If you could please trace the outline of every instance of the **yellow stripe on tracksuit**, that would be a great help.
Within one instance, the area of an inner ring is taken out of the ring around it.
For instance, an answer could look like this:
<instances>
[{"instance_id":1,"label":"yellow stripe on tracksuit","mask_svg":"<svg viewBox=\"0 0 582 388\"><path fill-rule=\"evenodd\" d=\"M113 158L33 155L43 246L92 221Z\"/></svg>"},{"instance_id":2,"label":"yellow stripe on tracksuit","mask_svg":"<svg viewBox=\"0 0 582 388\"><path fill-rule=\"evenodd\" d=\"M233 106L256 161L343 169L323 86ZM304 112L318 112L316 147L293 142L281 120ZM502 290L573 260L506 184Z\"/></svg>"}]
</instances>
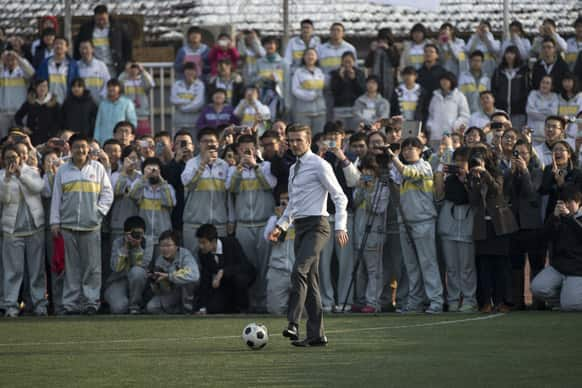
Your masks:
<instances>
[{"instance_id":1,"label":"yellow stripe on tracksuit","mask_svg":"<svg viewBox=\"0 0 582 388\"><path fill-rule=\"evenodd\" d=\"M320 63L321 67L327 68L338 67L341 65L341 56L330 56L332 57L327 57L320 60Z\"/></svg>"},{"instance_id":2,"label":"yellow stripe on tracksuit","mask_svg":"<svg viewBox=\"0 0 582 388\"><path fill-rule=\"evenodd\" d=\"M139 86L125 86L125 94L134 95L145 95L145 91L143 87Z\"/></svg>"},{"instance_id":3,"label":"yellow stripe on tracksuit","mask_svg":"<svg viewBox=\"0 0 582 388\"><path fill-rule=\"evenodd\" d=\"M70 182L63 184L63 192L74 192L95 193L99 193L101 190L101 186L99 183L88 181L73 181L75 182Z\"/></svg>"},{"instance_id":4,"label":"yellow stripe on tracksuit","mask_svg":"<svg viewBox=\"0 0 582 388\"><path fill-rule=\"evenodd\" d=\"M194 100L196 96L190 93L178 93L177 96L179 99L186 100L190 100L190 101Z\"/></svg>"},{"instance_id":5,"label":"yellow stripe on tracksuit","mask_svg":"<svg viewBox=\"0 0 582 388\"><path fill-rule=\"evenodd\" d=\"M225 191L225 182L223 179L211 178L200 178L200 180L197 185L195 191Z\"/></svg>"},{"instance_id":6,"label":"yellow stripe on tracksuit","mask_svg":"<svg viewBox=\"0 0 582 388\"><path fill-rule=\"evenodd\" d=\"M175 273L173 273L174 278L179 277L177 278L182 278L186 276L191 274L191 272L190 268L182 268L173 272Z\"/></svg>"},{"instance_id":7,"label":"yellow stripe on tracksuit","mask_svg":"<svg viewBox=\"0 0 582 388\"><path fill-rule=\"evenodd\" d=\"M93 38L92 41L94 47L98 47L109 46L109 39L108 37L105 37L101 38Z\"/></svg>"},{"instance_id":8,"label":"yellow stripe on tracksuit","mask_svg":"<svg viewBox=\"0 0 582 388\"><path fill-rule=\"evenodd\" d=\"M460 85L460 89L462 93L471 93L478 92L476 91L482 92L486 90L486 88L484 85L480 84L478 86L473 83L468 83L470 84L466 84Z\"/></svg>"},{"instance_id":9,"label":"yellow stripe on tracksuit","mask_svg":"<svg viewBox=\"0 0 582 388\"><path fill-rule=\"evenodd\" d=\"M260 183L258 179L245 179L247 180L242 180L240 183L240 191L258 191L263 190Z\"/></svg>"},{"instance_id":10,"label":"yellow stripe on tracksuit","mask_svg":"<svg viewBox=\"0 0 582 388\"><path fill-rule=\"evenodd\" d=\"M105 81L101 78L97 77L87 77L85 78L84 78L86 86L89 87L93 87L100 88L103 86L104 82Z\"/></svg>"},{"instance_id":11,"label":"yellow stripe on tracksuit","mask_svg":"<svg viewBox=\"0 0 582 388\"><path fill-rule=\"evenodd\" d=\"M283 70L281 69L266 69L259 72L259 77L267 79L270 78L271 74L274 73L276 74L278 80L283 80Z\"/></svg>"},{"instance_id":12,"label":"yellow stripe on tracksuit","mask_svg":"<svg viewBox=\"0 0 582 388\"><path fill-rule=\"evenodd\" d=\"M579 108L577 105L560 105L558 111L558 115L563 116L575 116L578 114Z\"/></svg>"},{"instance_id":13,"label":"yellow stripe on tracksuit","mask_svg":"<svg viewBox=\"0 0 582 388\"><path fill-rule=\"evenodd\" d=\"M139 207L141 210L148 211L161 211L162 209L162 203L161 199L151 199L143 198L140 202Z\"/></svg>"},{"instance_id":14,"label":"yellow stripe on tracksuit","mask_svg":"<svg viewBox=\"0 0 582 388\"><path fill-rule=\"evenodd\" d=\"M401 101L401 106L402 110L407 111L415 111L417 106L417 102L415 101L403 101L402 103Z\"/></svg>"},{"instance_id":15,"label":"yellow stripe on tracksuit","mask_svg":"<svg viewBox=\"0 0 582 388\"><path fill-rule=\"evenodd\" d=\"M67 80L67 79L66 75L62 74L50 74L49 77L49 83L52 84L66 84Z\"/></svg>"},{"instance_id":16,"label":"yellow stripe on tracksuit","mask_svg":"<svg viewBox=\"0 0 582 388\"><path fill-rule=\"evenodd\" d=\"M426 175L422 174L417 170L413 168L406 166L403 171L402 174L405 179L401 187L400 192L401 194L405 193L409 191L418 191L428 193L432 193L434 190L434 183L432 175Z\"/></svg>"},{"instance_id":17,"label":"yellow stripe on tracksuit","mask_svg":"<svg viewBox=\"0 0 582 388\"><path fill-rule=\"evenodd\" d=\"M3 78L5 79L0 79L0 87L25 87L26 85L26 80L23 78Z\"/></svg>"},{"instance_id":18,"label":"yellow stripe on tracksuit","mask_svg":"<svg viewBox=\"0 0 582 388\"><path fill-rule=\"evenodd\" d=\"M324 80L322 79L307 79L302 82L301 85L302 88L308 90L322 90L324 86Z\"/></svg>"},{"instance_id":19,"label":"yellow stripe on tracksuit","mask_svg":"<svg viewBox=\"0 0 582 388\"><path fill-rule=\"evenodd\" d=\"M288 228L285 238L286 241L290 240L294 240L295 238L295 230L294 228L290 228L289 230Z\"/></svg>"}]
</instances>

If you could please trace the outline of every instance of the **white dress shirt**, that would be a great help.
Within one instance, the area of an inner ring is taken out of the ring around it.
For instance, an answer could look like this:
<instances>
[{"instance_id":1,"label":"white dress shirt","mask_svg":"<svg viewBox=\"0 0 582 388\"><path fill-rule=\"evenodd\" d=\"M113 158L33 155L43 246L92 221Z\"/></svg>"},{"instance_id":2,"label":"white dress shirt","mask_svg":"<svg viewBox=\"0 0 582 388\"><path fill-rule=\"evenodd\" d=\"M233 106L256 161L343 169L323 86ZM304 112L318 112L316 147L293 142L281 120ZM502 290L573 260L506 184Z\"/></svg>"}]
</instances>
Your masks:
<instances>
[{"instance_id":1,"label":"white dress shirt","mask_svg":"<svg viewBox=\"0 0 582 388\"><path fill-rule=\"evenodd\" d=\"M296 163L291 166L289 180L289 203L284 213L276 225L285 231L294 220L314 216L330 216L327 212L327 198L329 193L334 203L336 211L335 216L335 230L347 231L347 208L348 200L341 187L329 163L309 150L299 158L300 165L298 174L295 178L295 169Z\"/></svg>"}]
</instances>

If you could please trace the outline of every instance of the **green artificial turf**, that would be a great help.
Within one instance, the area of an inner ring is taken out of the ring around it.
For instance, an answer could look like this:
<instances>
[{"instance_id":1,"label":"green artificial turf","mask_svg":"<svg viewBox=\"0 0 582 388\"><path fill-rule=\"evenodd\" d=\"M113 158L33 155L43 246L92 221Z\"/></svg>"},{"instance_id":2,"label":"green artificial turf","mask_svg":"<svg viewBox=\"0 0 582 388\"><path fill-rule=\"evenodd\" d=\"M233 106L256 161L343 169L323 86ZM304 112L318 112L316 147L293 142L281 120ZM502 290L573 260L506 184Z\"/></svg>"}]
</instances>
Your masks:
<instances>
[{"instance_id":1,"label":"green artificial turf","mask_svg":"<svg viewBox=\"0 0 582 388\"><path fill-rule=\"evenodd\" d=\"M582 387L582 315L553 312L524 312L497 316L470 314L442 314L437 316L384 314L376 316L344 315L325 316L329 345L324 348L294 348L280 335L286 320L269 316L202 317L116 317L112 316L47 318L26 317L14 320L0 319L0 387L122 387L126 386L157 387L190 386L194 387L251 386L295 387L467 387ZM243 326L254 321L263 323L269 328L270 342L262 351L252 351L245 346L240 337Z\"/></svg>"}]
</instances>

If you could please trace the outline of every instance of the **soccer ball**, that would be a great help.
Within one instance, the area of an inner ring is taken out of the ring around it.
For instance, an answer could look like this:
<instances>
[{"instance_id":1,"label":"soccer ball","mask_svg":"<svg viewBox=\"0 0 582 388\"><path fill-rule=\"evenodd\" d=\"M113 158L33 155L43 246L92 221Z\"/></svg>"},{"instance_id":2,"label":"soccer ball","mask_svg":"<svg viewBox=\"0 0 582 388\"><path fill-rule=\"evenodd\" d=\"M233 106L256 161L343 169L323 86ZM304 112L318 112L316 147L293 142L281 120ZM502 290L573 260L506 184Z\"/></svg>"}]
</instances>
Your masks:
<instances>
[{"instance_id":1,"label":"soccer ball","mask_svg":"<svg viewBox=\"0 0 582 388\"><path fill-rule=\"evenodd\" d=\"M249 347L254 350L259 350L263 348L267 345L268 339L268 333L267 329L264 325L255 323L249 323L243 330L242 337L244 343Z\"/></svg>"}]
</instances>

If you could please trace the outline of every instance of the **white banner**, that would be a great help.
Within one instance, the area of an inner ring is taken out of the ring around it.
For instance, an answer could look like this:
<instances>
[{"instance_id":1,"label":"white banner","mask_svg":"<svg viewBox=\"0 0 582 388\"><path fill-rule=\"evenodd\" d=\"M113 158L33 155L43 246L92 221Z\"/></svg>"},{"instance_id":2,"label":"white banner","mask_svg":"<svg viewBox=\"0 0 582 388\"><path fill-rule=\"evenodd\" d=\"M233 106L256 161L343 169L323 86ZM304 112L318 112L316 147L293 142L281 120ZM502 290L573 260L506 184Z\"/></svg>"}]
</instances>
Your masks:
<instances>
[{"instance_id":1,"label":"white banner","mask_svg":"<svg viewBox=\"0 0 582 388\"><path fill-rule=\"evenodd\" d=\"M423 11L438 11L440 4L440 0L369 0L370 2L378 4L398 6L403 6L417 9Z\"/></svg>"}]
</instances>

